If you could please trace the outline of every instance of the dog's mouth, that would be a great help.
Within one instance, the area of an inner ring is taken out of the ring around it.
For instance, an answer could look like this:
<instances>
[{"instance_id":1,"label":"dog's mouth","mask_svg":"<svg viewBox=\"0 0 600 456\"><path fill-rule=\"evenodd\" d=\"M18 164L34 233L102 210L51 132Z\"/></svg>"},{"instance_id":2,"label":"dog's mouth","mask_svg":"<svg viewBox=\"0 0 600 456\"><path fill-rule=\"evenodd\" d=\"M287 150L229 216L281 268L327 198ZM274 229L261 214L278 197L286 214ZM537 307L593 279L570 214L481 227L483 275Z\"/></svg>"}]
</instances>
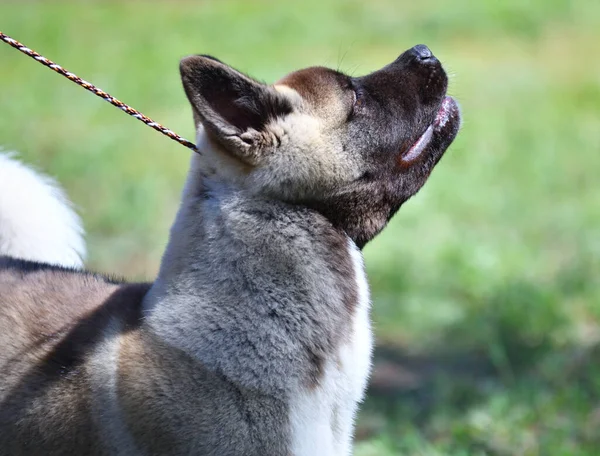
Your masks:
<instances>
[{"instance_id":1,"label":"dog's mouth","mask_svg":"<svg viewBox=\"0 0 600 456\"><path fill-rule=\"evenodd\" d=\"M457 129L457 125L460 121L460 109L455 99L447 95L442 102L440 107L433 121L424 132L408 150L401 155L401 161L407 163L413 162L419 158L432 142L436 138L447 138L451 141L442 141L446 148L454 137Z\"/></svg>"}]
</instances>

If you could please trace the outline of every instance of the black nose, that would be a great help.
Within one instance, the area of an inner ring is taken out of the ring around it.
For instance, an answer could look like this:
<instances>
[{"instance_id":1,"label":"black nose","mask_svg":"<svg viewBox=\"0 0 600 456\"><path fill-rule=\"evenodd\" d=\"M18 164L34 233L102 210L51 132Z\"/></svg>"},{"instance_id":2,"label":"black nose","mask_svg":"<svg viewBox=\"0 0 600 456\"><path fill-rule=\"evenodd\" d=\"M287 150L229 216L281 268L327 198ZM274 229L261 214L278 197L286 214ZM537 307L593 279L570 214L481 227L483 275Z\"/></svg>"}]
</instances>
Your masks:
<instances>
[{"instance_id":1,"label":"black nose","mask_svg":"<svg viewBox=\"0 0 600 456\"><path fill-rule=\"evenodd\" d=\"M436 59L430 49L426 45L420 44L410 49L409 52L411 54L418 60L425 62L432 61Z\"/></svg>"}]
</instances>

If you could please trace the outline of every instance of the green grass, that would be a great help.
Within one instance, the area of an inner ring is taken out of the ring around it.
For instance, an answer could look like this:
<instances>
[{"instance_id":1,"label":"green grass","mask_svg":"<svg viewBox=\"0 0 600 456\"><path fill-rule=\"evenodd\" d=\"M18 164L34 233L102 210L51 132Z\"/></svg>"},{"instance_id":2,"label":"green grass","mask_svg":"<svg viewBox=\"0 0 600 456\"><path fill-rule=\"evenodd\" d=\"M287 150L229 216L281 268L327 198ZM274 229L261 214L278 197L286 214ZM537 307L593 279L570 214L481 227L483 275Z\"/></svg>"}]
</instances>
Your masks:
<instances>
[{"instance_id":1,"label":"green grass","mask_svg":"<svg viewBox=\"0 0 600 456\"><path fill-rule=\"evenodd\" d=\"M383 66L412 44L427 43L452 72L451 92L462 101L464 129L423 190L402 208L387 230L364 250L373 291L375 322L379 344L387 349L378 353L373 388L360 418L357 456L418 455L597 455L600 451L600 150L600 2L547 0L397 2L392 0L275 2L242 0L191 2L3 2L0 6L0 29L183 135L193 140L191 113L179 84L178 58L191 53L210 53L268 82L302 66L325 64L358 74ZM57 176L82 212L88 234L91 267L139 278L154 276L176 207L189 156L186 150L6 46L0 46L0 143L20 151L24 159ZM380 387L384 363L391 367L393 387Z\"/></svg>"}]
</instances>

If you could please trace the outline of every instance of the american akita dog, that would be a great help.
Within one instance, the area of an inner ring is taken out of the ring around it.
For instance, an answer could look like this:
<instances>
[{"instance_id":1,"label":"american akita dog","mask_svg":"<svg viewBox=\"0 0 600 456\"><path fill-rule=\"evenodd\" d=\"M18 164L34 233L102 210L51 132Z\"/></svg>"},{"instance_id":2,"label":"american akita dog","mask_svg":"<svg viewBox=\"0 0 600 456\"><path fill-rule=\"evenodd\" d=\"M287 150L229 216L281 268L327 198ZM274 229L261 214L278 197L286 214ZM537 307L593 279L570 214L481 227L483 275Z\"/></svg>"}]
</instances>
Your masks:
<instances>
[{"instance_id":1,"label":"american akita dog","mask_svg":"<svg viewBox=\"0 0 600 456\"><path fill-rule=\"evenodd\" d=\"M369 376L372 345L369 292L361 253L362 247L381 231L400 206L420 189L458 132L460 119L457 103L445 94L448 80L441 64L425 45L414 46L387 66L366 76L354 77L319 66L291 73L273 85L265 85L207 55L183 58L180 67L183 84L193 110L200 154L193 156L181 204L157 278L153 283L125 283L78 269L75 258L80 245L67 208L64 233L55 241L29 233L48 230L44 214L53 210L42 202L23 203L22 194L36 192L17 178L0 182L0 245L5 256L0 259L0 455L83 455L344 456L352 453L353 420ZM38 216L44 225L24 228L23 218ZM65 252L50 254L44 243L65 248Z\"/></svg>"}]
</instances>

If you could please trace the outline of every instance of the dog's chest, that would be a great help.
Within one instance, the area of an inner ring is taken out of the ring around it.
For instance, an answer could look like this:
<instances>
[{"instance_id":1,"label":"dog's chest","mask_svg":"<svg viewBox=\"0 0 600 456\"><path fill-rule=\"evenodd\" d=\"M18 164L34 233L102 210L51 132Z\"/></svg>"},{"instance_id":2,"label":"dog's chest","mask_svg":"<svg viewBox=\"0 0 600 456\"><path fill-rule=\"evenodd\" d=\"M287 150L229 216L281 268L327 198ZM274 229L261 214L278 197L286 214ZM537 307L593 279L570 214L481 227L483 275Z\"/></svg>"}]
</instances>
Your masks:
<instances>
[{"instance_id":1,"label":"dog's chest","mask_svg":"<svg viewBox=\"0 0 600 456\"><path fill-rule=\"evenodd\" d=\"M363 397L371 367L372 337L370 321L370 302L368 286L361 254L352 241L349 241L349 253L353 262L358 300L356 308L353 314L348 337L333 356L325 362L323 375L318 385L309 390L299 391L297 397L293 398L290 418L292 430L292 456L345 456L351 453L352 436L356 411L359 403Z\"/></svg>"}]
</instances>

